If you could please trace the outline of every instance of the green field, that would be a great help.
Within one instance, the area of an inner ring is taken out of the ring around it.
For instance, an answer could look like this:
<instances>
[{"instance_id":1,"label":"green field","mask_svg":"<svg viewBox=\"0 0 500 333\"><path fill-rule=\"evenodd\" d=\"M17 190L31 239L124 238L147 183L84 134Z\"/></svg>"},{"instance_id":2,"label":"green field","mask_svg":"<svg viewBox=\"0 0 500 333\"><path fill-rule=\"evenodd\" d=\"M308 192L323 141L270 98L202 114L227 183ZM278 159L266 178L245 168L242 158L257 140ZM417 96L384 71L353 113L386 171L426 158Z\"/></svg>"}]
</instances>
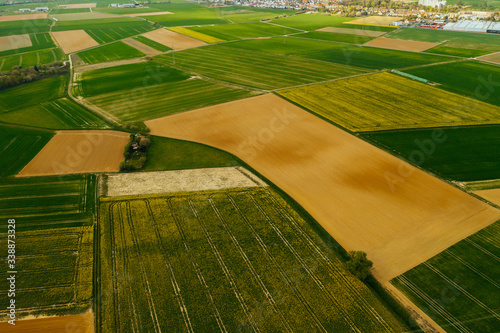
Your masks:
<instances>
[{"instance_id":1,"label":"green field","mask_svg":"<svg viewBox=\"0 0 500 333\"><path fill-rule=\"evenodd\" d=\"M78 30L83 29L95 40L100 44L108 43L144 33L156 29L151 23L138 19L129 17L123 17L121 18L97 19L88 20L60 21L54 26L52 30L55 31Z\"/></svg>"},{"instance_id":2,"label":"green field","mask_svg":"<svg viewBox=\"0 0 500 333\"><path fill-rule=\"evenodd\" d=\"M419 41L440 43L444 43L443 46L454 48L460 48L493 52L500 51L500 36L492 34L486 34L463 32L439 30L405 28L393 31L383 37Z\"/></svg>"},{"instance_id":3,"label":"green field","mask_svg":"<svg viewBox=\"0 0 500 333\"><path fill-rule=\"evenodd\" d=\"M92 64L111 61L142 57L146 55L135 48L124 43L124 42L119 41L114 43L105 45L78 53L78 56L87 64Z\"/></svg>"},{"instance_id":4,"label":"green field","mask_svg":"<svg viewBox=\"0 0 500 333\"><path fill-rule=\"evenodd\" d=\"M48 49L57 47L49 33L40 33L36 34L31 34L29 35L32 45L33 46L28 47L18 48L4 51L0 52L0 57L14 54L21 53L38 50Z\"/></svg>"},{"instance_id":5,"label":"green field","mask_svg":"<svg viewBox=\"0 0 500 333\"><path fill-rule=\"evenodd\" d=\"M43 64L48 64L52 63L56 61L61 61L65 59L63 52L58 48L54 48L52 49L47 49L12 55L0 57L0 72L11 71L13 66L19 66L24 68L29 67L36 65Z\"/></svg>"},{"instance_id":6,"label":"green field","mask_svg":"<svg viewBox=\"0 0 500 333\"><path fill-rule=\"evenodd\" d=\"M350 332L356 329L362 332L405 331L402 325L367 287L347 271L337 255L295 211L273 192L265 189L238 190L175 195L101 199L100 212L100 266L101 296L103 303L101 322L103 332L183 331L187 330L213 332L225 329L229 332L256 330L267 332L295 331L306 332L335 328L335 332Z\"/></svg>"},{"instance_id":7,"label":"green field","mask_svg":"<svg viewBox=\"0 0 500 333\"><path fill-rule=\"evenodd\" d=\"M56 99L63 96L67 79L64 75L52 78L40 80L35 82L18 86L0 91L0 121L1 119L1 112L14 110L38 104Z\"/></svg>"},{"instance_id":8,"label":"green field","mask_svg":"<svg viewBox=\"0 0 500 333\"><path fill-rule=\"evenodd\" d=\"M464 57L471 58L481 56L492 52L478 49L471 49L439 45L433 48L429 49L423 52L429 53L440 54L460 57Z\"/></svg>"},{"instance_id":9,"label":"green field","mask_svg":"<svg viewBox=\"0 0 500 333\"><path fill-rule=\"evenodd\" d=\"M193 27L189 27L189 29L227 41L249 38L268 37L280 35L287 33L295 33L300 31L294 29L281 27L264 23L249 23L245 24L234 24L216 25Z\"/></svg>"},{"instance_id":10,"label":"green field","mask_svg":"<svg viewBox=\"0 0 500 333\"><path fill-rule=\"evenodd\" d=\"M456 244L429 260L398 277L390 282L397 287L444 329L448 332L497 332L500 325L500 317L498 313L500 306L500 298L496 296L500 287L499 281L500 269L499 261L500 251L499 242L500 221Z\"/></svg>"},{"instance_id":11,"label":"green field","mask_svg":"<svg viewBox=\"0 0 500 333\"><path fill-rule=\"evenodd\" d=\"M500 124L500 108L492 105L447 92L434 87L393 74L387 73L380 73L321 84L292 89L278 91L278 94L335 123L355 132L391 130L397 129L476 125L485 124Z\"/></svg>"},{"instance_id":12,"label":"green field","mask_svg":"<svg viewBox=\"0 0 500 333\"><path fill-rule=\"evenodd\" d=\"M471 181L495 179L500 179L500 149L497 149L500 141L500 126L478 126L436 130L440 135L438 141L433 140L435 131L428 130L403 131L379 133L367 133L363 136L375 142L389 150L401 156L406 160L446 179L462 181Z\"/></svg>"},{"instance_id":13,"label":"green field","mask_svg":"<svg viewBox=\"0 0 500 333\"><path fill-rule=\"evenodd\" d=\"M52 22L52 21L48 19L38 19L36 20L10 21L6 22L0 22L0 36L20 35L25 34L48 33Z\"/></svg>"},{"instance_id":14,"label":"green field","mask_svg":"<svg viewBox=\"0 0 500 333\"><path fill-rule=\"evenodd\" d=\"M77 176L51 177L21 178L0 180L0 219L5 220L11 218L17 218L16 231L32 231L42 229L50 229L76 227L92 225L94 214L96 177L92 175L79 175ZM0 232L7 233L7 224L0 225Z\"/></svg>"},{"instance_id":15,"label":"green field","mask_svg":"<svg viewBox=\"0 0 500 333\"><path fill-rule=\"evenodd\" d=\"M360 35L336 33L319 31L314 31L295 35L296 37L312 39L320 40L337 42L355 44L363 44L375 38Z\"/></svg>"},{"instance_id":16,"label":"green field","mask_svg":"<svg viewBox=\"0 0 500 333\"><path fill-rule=\"evenodd\" d=\"M463 62L446 64L407 70L405 72L425 78L431 81L439 83L439 88L455 93L476 99L481 101L500 106L500 98L498 82L500 81L500 66L491 65L473 61Z\"/></svg>"},{"instance_id":17,"label":"green field","mask_svg":"<svg viewBox=\"0 0 500 333\"><path fill-rule=\"evenodd\" d=\"M236 166L240 164L231 154L214 148L197 143L155 136L152 139L152 143L148 152L148 158L145 166L144 171L154 171L175 170L222 167Z\"/></svg>"},{"instance_id":18,"label":"green field","mask_svg":"<svg viewBox=\"0 0 500 333\"><path fill-rule=\"evenodd\" d=\"M160 43L154 41L150 39L143 36L132 37L134 39L161 52L166 52L170 50L171 50L171 48Z\"/></svg>"},{"instance_id":19,"label":"green field","mask_svg":"<svg viewBox=\"0 0 500 333\"><path fill-rule=\"evenodd\" d=\"M264 19L272 19L284 15L290 15L296 12L293 10L274 9L262 8L247 7L241 6L225 6L215 9L219 12L220 16L229 21L235 23L243 23L258 22Z\"/></svg>"},{"instance_id":20,"label":"green field","mask_svg":"<svg viewBox=\"0 0 500 333\"><path fill-rule=\"evenodd\" d=\"M359 68L311 60L307 61L299 57L279 55L218 45L187 50L175 53L175 66L181 69L195 72L216 79L254 88L265 89L273 89L323 81L363 73L368 71ZM154 58L158 61L167 64L172 64L172 55L162 55Z\"/></svg>"},{"instance_id":21,"label":"green field","mask_svg":"<svg viewBox=\"0 0 500 333\"><path fill-rule=\"evenodd\" d=\"M80 79L76 81L77 85L74 90L75 95L86 97L89 102L101 108L122 122L151 119L172 114L243 98L255 95L254 91L240 88L217 82L198 78L191 78L189 74L159 64L155 62L147 62L130 65L126 65L84 72Z\"/></svg>"},{"instance_id":22,"label":"green field","mask_svg":"<svg viewBox=\"0 0 500 333\"><path fill-rule=\"evenodd\" d=\"M90 12L90 9L88 8L74 8L62 9L56 8L58 9L53 9L50 11L50 15L65 14L82 13L86 13Z\"/></svg>"},{"instance_id":23,"label":"green field","mask_svg":"<svg viewBox=\"0 0 500 333\"><path fill-rule=\"evenodd\" d=\"M51 132L46 132L24 129L15 128L4 126L0 126L0 138L2 143L0 145L0 177L4 177L16 174L23 169L26 164L39 152L52 137L54 134Z\"/></svg>"},{"instance_id":24,"label":"green field","mask_svg":"<svg viewBox=\"0 0 500 333\"><path fill-rule=\"evenodd\" d=\"M163 26L167 27L178 26L205 25L212 24L223 24L229 22L221 16L217 9L204 7L193 2L171 2L173 3L157 4L150 4L147 6L162 11L174 12L174 14L168 14L153 16L146 16L147 19L153 22L157 22Z\"/></svg>"}]
</instances>

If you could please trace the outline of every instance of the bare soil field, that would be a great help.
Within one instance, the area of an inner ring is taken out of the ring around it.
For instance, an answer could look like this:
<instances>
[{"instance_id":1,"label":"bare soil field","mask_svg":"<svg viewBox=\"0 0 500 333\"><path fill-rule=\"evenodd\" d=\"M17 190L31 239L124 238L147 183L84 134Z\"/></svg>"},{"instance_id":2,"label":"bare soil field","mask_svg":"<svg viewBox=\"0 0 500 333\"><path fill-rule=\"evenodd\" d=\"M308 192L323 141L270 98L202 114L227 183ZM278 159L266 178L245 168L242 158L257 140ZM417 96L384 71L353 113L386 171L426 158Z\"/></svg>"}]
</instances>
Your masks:
<instances>
[{"instance_id":1,"label":"bare soil field","mask_svg":"<svg viewBox=\"0 0 500 333\"><path fill-rule=\"evenodd\" d=\"M94 331L93 323L94 319L92 313L85 313L87 314L52 317L37 319L30 319L17 321L15 326L2 321L0 324L0 331L4 333L47 333L64 332L93 333Z\"/></svg>"},{"instance_id":2,"label":"bare soil field","mask_svg":"<svg viewBox=\"0 0 500 333\"><path fill-rule=\"evenodd\" d=\"M373 30L353 29L345 28L330 27L327 27L319 29L316 31L327 32L345 34L350 34L363 36L372 37L378 37L384 35L386 32L377 31Z\"/></svg>"},{"instance_id":3,"label":"bare soil field","mask_svg":"<svg viewBox=\"0 0 500 333\"><path fill-rule=\"evenodd\" d=\"M119 171L119 164L124 159L123 154L123 150L129 139L129 133L113 131L59 131L48 143L26 166L17 176L23 177L32 176L69 174L97 172L114 172Z\"/></svg>"},{"instance_id":4,"label":"bare soil field","mask_svg":"<svg viewBox=\"0 0 500 333\"><path fill-rule=\"evenodd\" d=\"M73 9L84 8L95 8L97 4L98 3L80 3L78 4L68 4L60 5L59 8Z\"/></svg>"},{"instance_id":5,"label":"bare soil field","mask_svg":"<svg viewBox=\"0 0 500 333\"><path fill-rule=\"evenodd\" d=\"M157 12L143 13L127 14L127 16L138 17L150 16L163 15L174 14L174 13L166 11L162 11L164 12Z\"/></svg>"},{"instance_id":6,"label":"bare soil field","mask_svg":"<svg viewBox=\"0 0 500 333\"><path fill-rule=\"evenodd\" d=\"M491 54L476 58L479 60L480 60L497 64L500 64L500 52L496 52L496 53Z\"/></svg>"},{"instance_id":7,"label":"bare soil field","mask_svg":"<svg viewBox=\"0 0 500 333\"><path fill-rule=\"evenodd\" d=\"M25 34L21 35L16 35L12 36L0 37L0 51L4 51L14 49L26 47L31 47L32 43L30 38L28 34Z\"/></svg>"},{"instance_id":8,"label":"bare soil field","mask_svg":"<svg viewBox=\"0 0 500 333\"><path fill-rule=\"evenodd\" d=\"M500 188L496 189L494 189L475 191L474 193L479 196L480 196L497 205L500 206Z\"/></svg>"},{"instance_id":9,"label":"bare soil field","mask_svg":"<svg viewBox=\"0 0 500 333\"><path fill-rule=\"evenodd\" d=\"M441 43L422 42L418 41L405 40L401 40L390 38L379 37L368 42L362 45L367 46L389 49L407 51L417 52L421 52L437 46Z\"/></svg>"},{"instance_id":10,"label":"bare soil field","mask_svg":"<svg viewBox=\"0 0 500 333\"><path fill-rule=\"evenodd\" d=\"M80 73L91 70L98 69L113 67L122 65L138 63L147 61L149 61L143 58L134 58L132 59L127 59L108 62L95 64L79 66L74 68L74 72L76 73Z\"/></svg>"},{"instance_id":11,"label":"bare soil field","mask_svg":"<svg viewBox=\"0 0 500 333\"><path fill-rule=\"evenodd\" d=\"M162 52L155 49L138 41L131 38L128 38L121 41L131 46L148 55L152 56L157 55L162 53Z\"/></svg>"},{"instance_id":12,"label":"bare soil field","mask_svg":"<svg viewBox=\"0 0 500 333\"><path fill-rule=\"evenodd\" d=\"M287 193L312 215L346 250L363 250L374 263L374 273L381 282L390 280L442 251L453 244L489 225L500 218L500 211L456 188L414 167L352 135L289 103L272 94L268 94L147 121L146 125L151 129L151 134L203 143L233 153Z\"/></svg>"},{"instance_id":13,"label":"bare soil field","mask_svg":"<svg viewBox=\"0 0 500 333\"><path fill-rule=\"evenodd\" d=\"M370 16L368 17L362 18L346 22L343 23L347 24L366 25L389 25L394 22L396 21L400 21L403 19L400 17L376 16Z\"/></svg>"},{"instance_id":14,"label":"bare soil field","mask_svg":"<svg viewBox=\"0 0 500 333\"><path fill-rule=\"evenodd\" d=\"M262 180L243 168L239 167L225 167L223 168L215 168L186 170L151 172L120 174L109 174L107 182L107 196L113 197L120 196L184 192L200 191L262 186L267 186Z\"/></svg>"},{"instance_id":15,"label":"bare soil field","mask_svg":"<svg viewBox=\"0 0 500 333\"><path fill-rule=\"evenodd\" d=\"M165 29L157 30L145 33L143 36L169 47L173 48L175 50L181 50L200 46L207 45L206 43L201 41L178 33Z\"/></svg>"},{"instance_id":16,"label":"bare soil field","mask_svg":"<svg viewBox=\"0 0 500 333\"><path fill-rule=\"evenodd\" d=\"M84 13L77 13L63 14L51 15L51 17L53 17L59 20L60 21L64 21L83 20L96 19L113 18L120 17L120 15L98 12L86 12Z\"/></svg>"},{"instance_id":17,"label":"bare soil field","mask_svg":"<svg viewBox=\"0 0 500 333\"><path fill-rule=\"evenodd\" d=\"M42 19L46 19L48 15L47 13L36 13L34 14L15 15L5 16L0 16L0 22L13 21L27 20Z\"/></svg>"},{"instance_id":18,"label":"bare soil field","mask_svg":"<svg viewBox=\"0 0 500 333\"><path fill-rule=\"evenodd\" d=\"M50 32L63 51L67 54L82 50L91 47L98 46L99 44L83 30L69 30L71 31L66 31Z\"/></svg>"}]
</instances>

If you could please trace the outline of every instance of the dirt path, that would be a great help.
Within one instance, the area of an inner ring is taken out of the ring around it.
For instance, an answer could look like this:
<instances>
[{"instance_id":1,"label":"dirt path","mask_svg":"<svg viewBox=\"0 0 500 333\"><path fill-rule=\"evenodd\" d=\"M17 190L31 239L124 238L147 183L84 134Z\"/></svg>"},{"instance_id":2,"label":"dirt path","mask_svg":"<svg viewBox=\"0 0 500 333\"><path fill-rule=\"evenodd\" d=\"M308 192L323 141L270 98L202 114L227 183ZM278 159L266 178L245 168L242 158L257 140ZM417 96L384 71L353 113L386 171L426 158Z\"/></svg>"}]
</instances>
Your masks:
<instances>
[{"instance_id":1,"label":"dirt path","mask_svg":"<svg viewBox=\"0 0 500 333\"><path fill-rule=\"evenodd\" d=\"M500 218L500 211L456 188L345 132L273 94L268 94L170 116L146 122L152 134L203 143L231 152L250 165L296 200L347 250L364 250L374 263L374 274L382 282L392 279L444 250L448 247L494 222Z\"/></svg>"}]
</instances>

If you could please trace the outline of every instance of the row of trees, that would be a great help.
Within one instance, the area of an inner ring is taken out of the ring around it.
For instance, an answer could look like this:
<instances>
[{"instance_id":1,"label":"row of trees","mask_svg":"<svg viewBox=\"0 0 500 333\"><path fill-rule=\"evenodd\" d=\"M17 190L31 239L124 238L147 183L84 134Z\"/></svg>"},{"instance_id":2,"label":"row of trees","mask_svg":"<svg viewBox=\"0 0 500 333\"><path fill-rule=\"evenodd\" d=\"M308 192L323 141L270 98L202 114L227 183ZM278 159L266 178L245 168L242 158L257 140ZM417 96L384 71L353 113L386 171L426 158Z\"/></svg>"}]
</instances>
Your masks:
<instances>
[{"instance_id":1,"label":"row of trees","mask_svg":"<svg viewBox=\"0 0 500 333\"><path fill-rule=\"evenodd\" d=\"M50 64L34 66L25 68L18 66L14 66L10 72L6 72L0 75L0 90L2 90L26 83L61 75L67 75L69 72L69 66L62 62L58 61Z\"/></svg>"}]
</instances>

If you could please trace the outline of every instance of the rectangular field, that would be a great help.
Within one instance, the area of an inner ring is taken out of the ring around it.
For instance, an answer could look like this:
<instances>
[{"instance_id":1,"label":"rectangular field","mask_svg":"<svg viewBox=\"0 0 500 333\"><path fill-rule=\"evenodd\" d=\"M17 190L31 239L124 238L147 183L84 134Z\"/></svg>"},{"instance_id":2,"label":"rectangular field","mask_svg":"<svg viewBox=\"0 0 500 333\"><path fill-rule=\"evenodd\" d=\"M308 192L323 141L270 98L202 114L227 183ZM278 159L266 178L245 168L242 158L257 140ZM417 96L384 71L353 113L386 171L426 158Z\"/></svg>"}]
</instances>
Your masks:
<instances>
[{"instance_id":1,"label":"rectangular field","mask_svg":"<svg viewBox=\"0 0 500 333\"><path fill-rule=\"evenodd\" d=\"M34 14L18 15L0 16L0 22L23 21L26 20L47 19L47 13L36 13Z\"/></svg>"},{"instance_id":2,"label":"rectangular field","mask_svg":"<svg viewBox=\"0 0 500 333\"><path fill-rule=\"evenodd\" d=\"M418 52L422 52L426 50L430 49L439 45L439 43L422 42L416 41L405 40L401 40L390 38L379 37L364 44L366 46L383 48L388 49L405 51Z\"/></svg>"},{"instance_id":3,"label":"rectangular field","mask_svg":"<svg viewBox=\"0 0 500 333\"><path fill-rule=\"evenodd\" d=\"M479 196L484 198L500 207L500 188L495 188L493 189L492 189L476 191L474 193Z\"/></svg>"},{"instance_id":4,"label":"rectangular field","mask_svg":"<svg viewBox=\"0 0 500 333\"><path fill-rule=\"evenodd\" d=\"M313 112L354 132L374 131L399 129L490 124L500 124L500 108L492 105L455 94L449 93L434 87L393 74L387 73L380 73L371 75L341 80L323 84L307 86L288 90L280 90L278 94L304 107Z\"/></svg>"},{"instance_id":5,"label":"rectangular field","mask_svg":"<svg viewBox=\"0 0 500 333\"><path fill-rule=\"evenodd\" d=\"M400 21L403 19L399 17L381 16L368 16L370 17L366 17L357 19L351 21L343 22L347 24L368 25L373 25L388 26L394 22L396 21Z\"/></svg>"},{"instance_id":6,"label":"rectangular field","mask_svg":"<svg viewBox=\"0 0 500 333\"><path fill-rule=\"evenodd\" d=\"M164 45L172 48L175 50L182 50L195 47L206 45L206 43L200 40L195 39L166 29L159 29L143 34L142 36Z\"/></svg>"},{"instance_id":7,"label":"rectangular field","mask_svg":"<svg viewBox=\"0 0 500 333\"><path fill-rule=\"evenodd\" d=\"M312 60L306 61L302 58L290 56L286 56L217 45L179 52L175 53L175 67L192 71L213 78L245 86L267 90L323 81L368 72L364 69ZM159 63L172 64L172 55L162 55L155 58Z\"/></svg>"},{"instance_id":8,"label":"rectangular field","mask_svg":"<svg viewBox=\"0 0 500 333\"><path fill-rule=\"evenodd\" d=\"M71 53L99 45L92 37L83 30L72 30L68 31L53 31L52 35L55 39L63 51L67 54Z\"/></svg>"},{"instance_id":9,"label":"rectangular field","mask_svg":"<svg viewBox=\"0 0 500 333\"><path fill-rule=\"evenodd\" d=\"M226 41L248 38L270 37L279 35L283 35L287 33L295 33L300 32L300 30L263 23L247 23L245 24L230 24L193 27L189 27L189 29L195 31L218 38L222 40L228 40Z\"/></svg>"},{"instance_id":10,"label":"rectangular field","mask_svg":"<svg viewBox=\"0 0 500 333\"><path fill-rule=\"evenodd\" d=\"M84 51L78 53L78 56L87 64L93 64L118 60L134 58L144 57L146 54L131 46L121 41L120 41L105 45L99 47Z\"/></svg>"},{"instance_id":11,"label":"rectangular field","mask_svg":"<svg viewBox=\"0 0 500 333\"><path fill-rule=\"evenodd\" d=\"M483 61L490 62L495 64L499 64L500 66L500 52L480 57L478 59Z\"/></svg>"},{"instance_id":12,"label":"rectangular field","mask_svg":"<svg viewBox=\"0 0 500 333\"><path fill-rule=\"evenodd\" d=\"M356 330L364 332L401 331L405 328L382 304L370 290L347 271L331 247L317 235L313 229L274 192L261 188L205 192L163 196L142 196L131 199L101 198L100 274L103 302L101 329L105 332L183 331L187 330L207 332L249 330L266 332L293 331L310 332L335 327L336 332L349 332Z\"/></svg>"},{"instance_id":13,"label":"rectangular field","mask_svg":"<svg viewBox=\"0 0 500 333\"><path fill-rule=\"evenodd\" d=\"M500 298L496 297L500 284L500 267L499 263L500 251L499 243L500 221L456 244L429 260L391 281L401 291L448 332L494 332L500 325L500 316L498 312L500 305Z\"/></svg>"},{"instance_id":14,"label":"rectangular field","mask_svg":"<svg viewBox=\"0 0 500 333\"><path fill-rule=\"evenodd\" d=\"M163 52L159 51L152 47L145 44L134 38L128 38L123 40L123 44L124 43L132 47L138 51L146 55L151 56L157 55L162 53Z\"/></svg>"},{"instance_id":15,"label":"rectangular field","mask_svg":"<svg viewBox=\"0 0 500 333\"><path fill-rule=\"evenodd\" d=\"M373 37L368 37L364 35L354 34L345 34L326 32L321 31L317 31L307 32L293 35L294 37L311 39L335 42L354 44L363 44L373 39ZM348 30L352 30L357 31L357 29L345 29Z\"/></svg>"},{"instance_id":16,"label":"rectangular field","mask_svg":"<svg viewBox=\"0 0 500 333\"><path fill-rule=\"evenodd\" d=\"M25 35L20 35L10 36L0 37L0 52L3 51L14 49L24 48L31 47L32 43L29 35L27 34L23 34Z\"/></svg>"},{"instance_id":17,"label":"rectangular field","mask_svg":"<svg viewBox=\"0 0 500 333\"><path fill-rule=\"evenodd\" d=\"M188 36L199 40L208 43L214 43L223 42L224 40L202 33L183 27L171 27L167 29L187 36Z\"/></svg>"},{"instance_id":18,"label":"rectangular field","mask_svg":"<svg viewBox=\"0 0 500 333\"><path fill-rule=\"evenodd\" d=\"M499 147L500 137L500 126L466 126L468 127L452 128L448 129L395 131L376 133L364 133L364 137L374 141L388 150L396 153L412 163L437 175L448 180L465 181L474 181L496 179L500 179L500 151Z\"/></svg>"},{"instance_id":19,"label":"rectangular field","mask_svg":"<svg viewBox=\"0 0 500 333\"><path fill-rule=\"evenodd\" d=\"M0 181L0 219L17 218L16 231L28 231L86 226L92 225L94 216L96 177L92 175L76 175L78 176L48 177L6 179ZM7 233L7 224L1 224L0 233Z\"/></svg>"},{"instance_id":20,"label":"rectangular field","mask_svg":"<svg viewBox=\"0 0 500 333\"><path fill-rule=\"evenodd\" d=\"M4 72L11 71L14 66L29 67L36 65L45 64L49 64L57 61L61 61L65 59L63 52L58 48L54 48L50 49L46 49L42 50L23 53L0 57L0 72Z\"/></svg>"},{"instance_id":21,"label":"rectangular field","mask_svg":"<svg viewBox=\"0 0 500 333\"><path fill-rule=\"evenodd\" d=\"M87 314L73 315L68 315L57 317L35 319L31 319L16 321L16 325L14 326L6 322L0 322L0 330L4 333L11 333L28 332L37 333L41 328L50 332L64 332L69 326L81 333L94 333L94 317L92 313L85 313Z\"/></svg>"},{"instance_id":22,"label":"rectangular field","mask_svg":"<svg viewBox=\"0 0 500 333\"><path fill-rule=\"evenodd\" d=\"M24 129L15 128L4 126L0 126L0 136L1 140L0 149L0 177L4 177L16 174L50 141L54 134L50 132L46 132Z\"/></svg>"},{"instance_id":23,"label":"rectangular field","mask_svg":"<svg viewBox=\"0 0 500 333\"><path fill-rule=\"evenodd\" d=\"M385 34L385 32L368 30L358 29L339 28L337 27L326 27L324 28L319 29L316 31L323 32L327 32L341 34L351 34L369 37L379 37Z\"/></svg>"},{"instance_id":24,"label":"rectangular field","mask_svg":"<svg viewBox=\"0 0 500 333\"><path fill-rule=\"evenodd\" d=\"M133 37L133 39L138 41L160 52L166 52L170 50L171 50L171 48L160 43L154 41L143 36L135 36L137 37Z\"/></svg>"},{"instance_id":25,"label":"rectangular field","mask_svg":"<svg viewBox=\"0 0 500 333\"><path fill-rule=\"evenodd\" d=\"M7 22L0 22L0 36L20 35L30 33L42 33L49 32L50 26L52 23L52 21L48 19L40 19L38 20L15 21Z\"/></svg>"},{"instance_id":26,"label":"rectangular field","mask_svg":"<svg viewBox=\"0 0 500 333\"><path fill-rule=\"evenodd\" d=\"M50 141L23 169L18 175L20 177L72 174L99 172L114 172L118 171L120 162L124 159L123 154L123 150L129 139L129 133L113 131L60 131Z\"/></svg>"},{"instance_id":27,"label":"rectangular field","mask_svg":"<svg viewBox=\"0 0 500 333\"><path fill-rule=\"evenodd\" d=\"M500 211L450 185L293 105L272 94L260 96L174 115L146 122L152 134L197 142L225 150L237 156L293 198L320 223L323 228L346 250L364 250L374 263L374 272L381 281L388 281L440 252L449 246L500 219Z\"/></svg>"}]
</instances>

